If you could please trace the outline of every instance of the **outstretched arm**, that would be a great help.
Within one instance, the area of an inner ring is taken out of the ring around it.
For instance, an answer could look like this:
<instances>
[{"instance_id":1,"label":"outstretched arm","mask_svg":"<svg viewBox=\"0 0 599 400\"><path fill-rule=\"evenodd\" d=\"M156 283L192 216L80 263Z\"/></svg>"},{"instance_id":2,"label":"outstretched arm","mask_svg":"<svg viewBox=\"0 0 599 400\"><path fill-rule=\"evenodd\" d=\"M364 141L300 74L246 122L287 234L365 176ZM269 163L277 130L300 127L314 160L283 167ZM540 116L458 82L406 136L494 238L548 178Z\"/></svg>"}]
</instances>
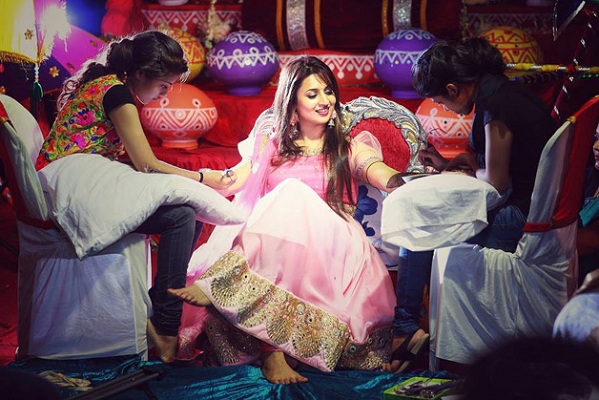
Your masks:
<instances>
[{"instance_id":1,"label":"outstretched arm","mask_svg":"<svg viewBox=\"0 0 599 400\"><path fill-rule=\"evenodd\" d=\"M156 158L151 148L143 130L137 109L133 104L126 103L110 111L109 116L134 166L138 171L147 172L156 172L183 176L198 181L200 180L200 174L196 171L192 171L177 167ZM222 190L227 188L235 182L234 177L227 177L220 174L205 174L202 182L218 190Z\"/></svg>"},{"instance_id":2,"label":"outstretched arm","mask_svg":"<svg viewBox=\"0 0 599 400\"><path fill-rule=\"evenodd\" d=\"M359 142L355 142L353 150L355 154L355 163L357 167L357 178L374 187L386 192L390 192L405 183L401 177L400 172L392 168L383 162L380 153L369 146Z\"/></svg>"}]
</instances>

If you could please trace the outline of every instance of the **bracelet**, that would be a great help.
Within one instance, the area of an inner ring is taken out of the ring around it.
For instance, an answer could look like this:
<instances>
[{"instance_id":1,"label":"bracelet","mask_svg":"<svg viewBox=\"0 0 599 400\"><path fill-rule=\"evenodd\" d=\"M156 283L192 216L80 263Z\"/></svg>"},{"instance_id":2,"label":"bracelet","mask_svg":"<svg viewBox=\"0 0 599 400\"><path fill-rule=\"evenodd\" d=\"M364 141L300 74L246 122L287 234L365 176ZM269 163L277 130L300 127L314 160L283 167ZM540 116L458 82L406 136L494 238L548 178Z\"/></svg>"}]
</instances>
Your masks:
<instances>
[{"instance_id":1,"label":"bracelet","mask_svg":"<svg viewBox=\"0 0 599 400\"><path fill-rule=\"evenodd\" d=\"M209 168L202 168L197 171L199 174L200 175L199 182L202 183L204 179L204 172L208 171L211 169Z\"/></svg>"},{"instance_id":2,"label":"bracelet","mask_svg":"<svg viewBox=\"0 0 599 400\"><path fill-rule=\"evenodd\" d=\"M377 163L381 163L384 161L380 160L375 160L366 167L364 174L365 179L367 184L370 185L372 185L371 184L368 178L368 172L371 166Z\"/></svg>"}]
</instances>

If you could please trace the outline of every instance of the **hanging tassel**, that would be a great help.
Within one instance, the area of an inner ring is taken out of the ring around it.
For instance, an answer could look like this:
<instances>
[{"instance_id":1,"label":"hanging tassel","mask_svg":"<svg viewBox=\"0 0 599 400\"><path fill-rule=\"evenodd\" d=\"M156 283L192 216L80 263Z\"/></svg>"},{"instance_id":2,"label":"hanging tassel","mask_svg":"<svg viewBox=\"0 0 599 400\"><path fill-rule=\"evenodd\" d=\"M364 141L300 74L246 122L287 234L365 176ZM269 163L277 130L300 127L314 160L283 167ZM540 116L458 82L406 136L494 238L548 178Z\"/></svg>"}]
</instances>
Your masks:
<instances>
[{"instance_id":1,"label":"hanging tassel","mask_svg":"<svg viewBox=\"0 0 599 400\"><path fill-rule=\"evenodd\" d=\"M43 89L41 84L39 81L39 67L36 63L35 68L35 77L32 89L30 101L30 110L33 116L37 119L37 115L38 103L40 103L43 97Z\"/></svg>"},{"instance_id":2,"label":"hanging tassel","mask_svg":"<svg viewBox=\"0 0 599 400\"><path fill-rule=\"evenodd\" d=\"M39 81L37 81L33 83L33 84L31 96L31 102L30 106L32 115L37 119L37 111L38 103L40 103L43 97L43 89Z\"/></svg>"}]
</instances>

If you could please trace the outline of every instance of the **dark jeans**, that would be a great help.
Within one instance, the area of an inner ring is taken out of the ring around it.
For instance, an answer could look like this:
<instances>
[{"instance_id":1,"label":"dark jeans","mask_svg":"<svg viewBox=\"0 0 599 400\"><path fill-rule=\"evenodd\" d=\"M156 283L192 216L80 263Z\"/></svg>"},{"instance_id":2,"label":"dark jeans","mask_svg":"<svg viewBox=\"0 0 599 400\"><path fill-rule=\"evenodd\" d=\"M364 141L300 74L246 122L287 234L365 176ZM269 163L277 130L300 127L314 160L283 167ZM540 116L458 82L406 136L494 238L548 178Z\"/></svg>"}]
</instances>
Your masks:
<instances>
[{"instance_id":1,"label":"dark jeans","mask_svg":"<svg viewBox=\"0 0 599 400\"><path fill-rule=\"evenodd\" d=\"M419 320L422 313L422 304L424 287L429 283L433 254L433 250L416 252L401 248L398 269L396 294L397 298L393 326L395 336L408 336L419 329ZM519 208L509 205L489 212L488 217L489 225L482 231L466 242L490 248L500 249L509 252L514 252L521 237L526 218Z\"/></svg>"},{"instance_id":2,"label":"dark jeans","mask_svg":"<svg viewBox=\"0 0 599 400\"><path fill-rule=\"evenodd\" d=\"M160 234L157 256L157 269L153 284L149 292L153 307L153 313L151 320L159 334L170 336L176 336L181 322L182 306L182 300L168 293L167 288L181 288L185 286L188 264L193 250L202 229L202 223L196 220L196 212L191 206L183 205L176 206L162 206L134 231L145 234Z\"/></svg>"}]
</instances>

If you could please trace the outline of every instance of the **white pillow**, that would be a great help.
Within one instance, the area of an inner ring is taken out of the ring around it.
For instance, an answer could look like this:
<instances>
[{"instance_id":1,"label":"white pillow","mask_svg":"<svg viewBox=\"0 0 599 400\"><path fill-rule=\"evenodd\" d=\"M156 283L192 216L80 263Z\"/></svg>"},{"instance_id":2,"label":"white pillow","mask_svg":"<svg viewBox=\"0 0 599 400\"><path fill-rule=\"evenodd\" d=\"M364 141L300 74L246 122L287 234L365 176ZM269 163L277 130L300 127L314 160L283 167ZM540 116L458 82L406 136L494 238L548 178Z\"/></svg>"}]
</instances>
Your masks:
<instances>
[{"instance_id":1,"label":"white pillow","mask_svg":"<svg viewBox=\"0 0 599 400\"><path fill-rule=\"evenodd\" d=\"M81 258L100 251L135 229L151 215L161 205L187 204L195 208L198 220L217 225L239 224L246 220L239 208L210 187L190 179L175 175L142 173L125 164L110 160L100 155L76 154L54 161L37 173L39 177L47 199L52 218L66 234L74 245L77 255Z\"/></svg>"},{"instance_id":2,"label":"white pillow","mask_svg":"<svg viewBox=\"0 0 599 400\"><path fill-rule=\"evenodd\" d=\"M492 185L476 178L459 173L443 173L413 180L405 184L388 195L383 203L381 230L383 241L415 251L429 250L461 243L473 237L488 225L487 218L487 211L497 207L505 200Z\"/></svg>"}]
</instances>

